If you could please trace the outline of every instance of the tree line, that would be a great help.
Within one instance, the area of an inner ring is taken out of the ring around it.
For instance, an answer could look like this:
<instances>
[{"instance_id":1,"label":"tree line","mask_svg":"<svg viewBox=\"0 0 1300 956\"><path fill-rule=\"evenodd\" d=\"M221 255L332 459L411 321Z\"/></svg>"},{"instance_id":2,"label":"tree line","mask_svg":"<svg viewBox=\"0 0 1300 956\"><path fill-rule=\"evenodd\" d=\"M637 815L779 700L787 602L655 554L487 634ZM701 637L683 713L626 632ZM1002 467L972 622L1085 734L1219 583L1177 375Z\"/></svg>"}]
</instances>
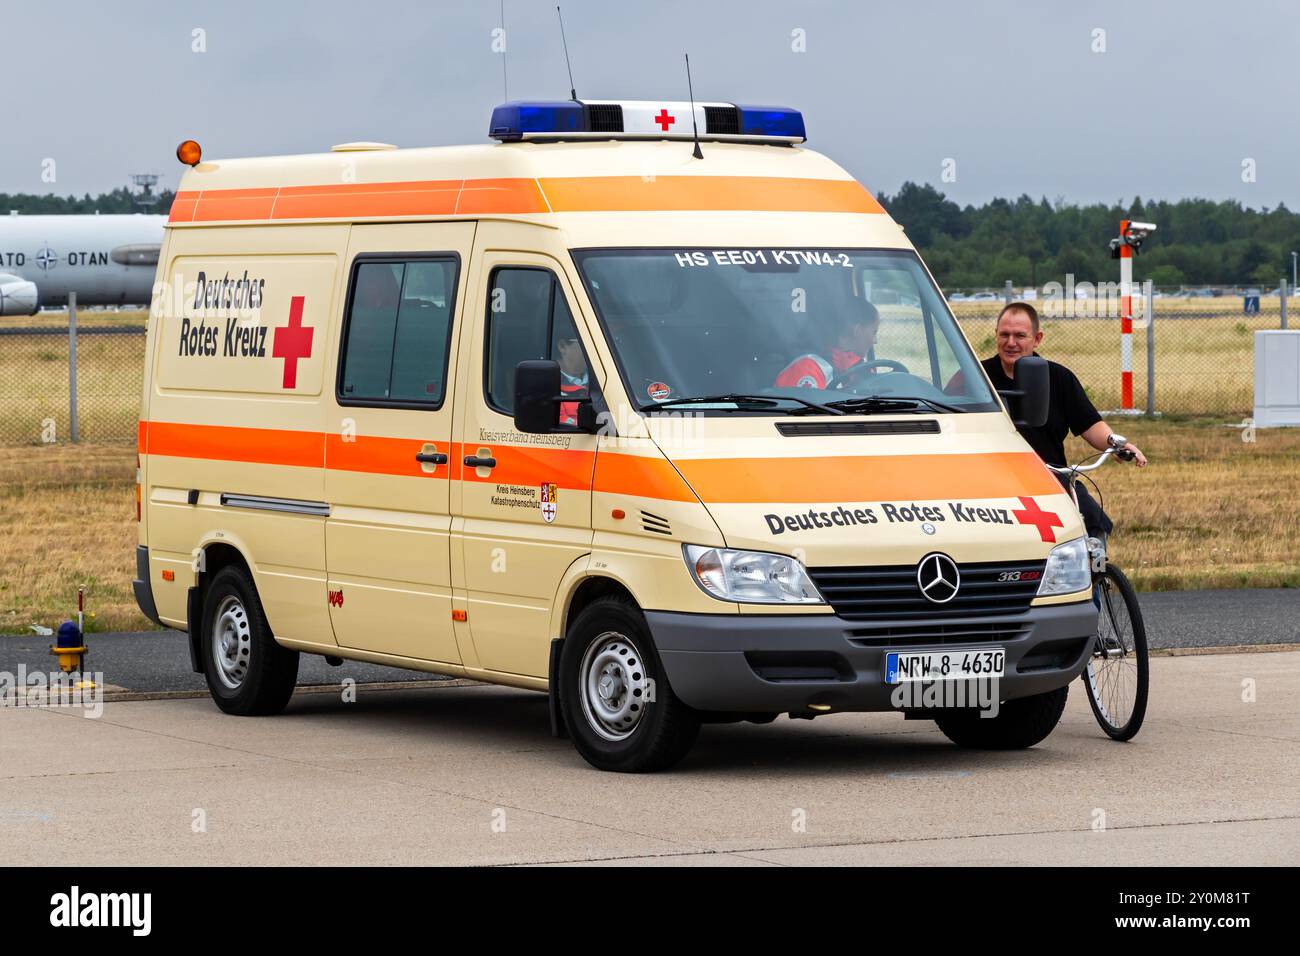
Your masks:
<instances>
[{"instance_id":1,"label":"tree line","mask_svg":"<svg viewBox=\"0 0 1300 956\"><path fill-rule=\"evenodd\" d=\"M1110 258L1108 244L1122 219L1155 222L1159 230L1146 242L1135 265L1135 278L1163 287L1230 285L1276 287L1281 277L1291 275L1291 250L1300 250L1300 214L1281 206L1255 210L1229 200L1183 199L1175 201L1145 201L1136 196L1131 203L1077 205L1022 196L1013 200L998 198L979 206L959 206L931 185L906 182L895 195L878 195L880 202L905 229L945 290L1000 288L1008 279L1018 286L1063 282L1069 272L1079 281L1113 281L1118 276L1118 264Z\"/></svg>"},{"instance_id":2,"label":"tree line","mask_svg":"<svg viewBox=\"0 0 1300 956\"><path fill-rule=\"evenodd\" d=\"M142 212L165 214L169 211L175 192L169 189L154 193L158 201L148 210L138 205L138 194L124 187L92 197L88 192L83 197L29 194L14 194L0 193L0 215L6 215L12 210L24 215L51 214L112 214Z\"/></svg>"}]
</instances>

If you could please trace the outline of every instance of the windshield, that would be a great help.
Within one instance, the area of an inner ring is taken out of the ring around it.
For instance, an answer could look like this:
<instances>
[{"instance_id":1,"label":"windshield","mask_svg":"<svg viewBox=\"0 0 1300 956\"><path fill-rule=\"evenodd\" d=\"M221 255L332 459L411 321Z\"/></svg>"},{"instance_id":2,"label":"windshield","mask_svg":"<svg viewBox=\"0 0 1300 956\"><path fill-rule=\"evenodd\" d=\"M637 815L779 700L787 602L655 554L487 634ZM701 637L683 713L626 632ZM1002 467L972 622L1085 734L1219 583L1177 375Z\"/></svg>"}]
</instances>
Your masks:
<instances>
[{"instance_id":1,"label":"windshield","mask_svg":"<svg viewBox=\"0 0 1300 956\"><path fill-rule=\"evenodd\" d=\"M915 407L928 413L946 411L994 411L1000 409L957 326L914 252L757 247L744 249L695 249L579 250L573 253L631 396L641 410L696 399L698 408L780 414L816 412L817 408L854 413L893 412Z\"/></svg>"}]
</instances>

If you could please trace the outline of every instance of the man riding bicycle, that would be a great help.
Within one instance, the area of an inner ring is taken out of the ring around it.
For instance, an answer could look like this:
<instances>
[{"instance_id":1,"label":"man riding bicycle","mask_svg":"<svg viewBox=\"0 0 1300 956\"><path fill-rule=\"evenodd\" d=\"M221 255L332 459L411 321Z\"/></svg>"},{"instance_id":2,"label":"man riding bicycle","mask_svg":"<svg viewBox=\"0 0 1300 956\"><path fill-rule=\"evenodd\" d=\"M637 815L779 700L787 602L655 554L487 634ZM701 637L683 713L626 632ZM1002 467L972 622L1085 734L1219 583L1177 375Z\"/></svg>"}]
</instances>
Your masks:
<instances>
[{"instance_id":1,"label":"man riding bicycle","mask_svg":"<svg viewBox=\"0 0 1300 956\"><path fill-rule=\"evenodd\" d=\"M1018 426L1018 431L1047 465L1066 467L1064 441L1067 433L1073 433L1101 452L1105 451L1114 432L1104 421L1086 394L1077 377L1065 366L1049 360L1050 402L1046 423L1040 427ZM996 326L997 354L981 362L996 389L1014 389L1014 364L1019 358L1036 353L1044 337L1037 311L1029 303L1013 302L1001 309ZM1079 508L1089 536L1100 537L1109 534L1113 527L1112 522L1081 482L1075 481ZM1140 468L1148 463L1145 455L1129 441L1121 449L1130 452ZM948 391L960 390L960 382L949 382ZM1067 479L1058 476L1064 485Z\"/></svg>"}]
</instances>

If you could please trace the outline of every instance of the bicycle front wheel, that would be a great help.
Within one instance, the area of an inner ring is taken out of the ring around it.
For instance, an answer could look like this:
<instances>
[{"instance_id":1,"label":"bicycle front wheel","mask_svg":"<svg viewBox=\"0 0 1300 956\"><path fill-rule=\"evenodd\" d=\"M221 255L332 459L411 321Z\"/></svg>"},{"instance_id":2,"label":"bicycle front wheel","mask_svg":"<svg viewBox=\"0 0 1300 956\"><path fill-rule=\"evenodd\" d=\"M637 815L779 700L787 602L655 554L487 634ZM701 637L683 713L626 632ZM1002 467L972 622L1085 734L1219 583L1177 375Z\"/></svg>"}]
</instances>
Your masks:
<instances>
[{"instance_id":1,"label":"bicycle front wheel","mask_svg":"<svg viewBox=\"0 0 1300 956\"><path fill-rule=\"evenodd\" d=\"M1126 741L1138 734L1144 719L1148 697L1149 663L1146 633L1136 594L1127 578L1115 565L1107 563L1104 573L1095 580L1100 607L1097 641L1090 660L1082 676L1093 712L1103 731L1115 740Z\"/></svg>"}]
</instances>

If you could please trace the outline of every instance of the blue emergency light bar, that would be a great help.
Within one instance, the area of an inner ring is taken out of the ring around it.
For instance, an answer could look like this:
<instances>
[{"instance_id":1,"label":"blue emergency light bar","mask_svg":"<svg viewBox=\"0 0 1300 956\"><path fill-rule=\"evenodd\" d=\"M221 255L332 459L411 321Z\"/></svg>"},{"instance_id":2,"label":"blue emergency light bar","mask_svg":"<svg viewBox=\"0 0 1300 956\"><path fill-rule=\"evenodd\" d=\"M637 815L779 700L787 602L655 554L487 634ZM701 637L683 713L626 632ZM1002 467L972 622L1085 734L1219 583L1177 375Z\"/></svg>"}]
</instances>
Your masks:
<instances>
[{"instance_id":1,"label":"blue emergency light bar","mask_svg":"<svg viewBox=\"0 0 1300 956\"><path fill-rule=\"evenodd\" d=\"M499 141L594 139L661 139L692 140L697 129L700 140L792 144L807 141L802 113L785 107L751 106L722 103L694 103L676 101L510 101L494 108L488 134Z\"/></svg>"}]
</instances>

